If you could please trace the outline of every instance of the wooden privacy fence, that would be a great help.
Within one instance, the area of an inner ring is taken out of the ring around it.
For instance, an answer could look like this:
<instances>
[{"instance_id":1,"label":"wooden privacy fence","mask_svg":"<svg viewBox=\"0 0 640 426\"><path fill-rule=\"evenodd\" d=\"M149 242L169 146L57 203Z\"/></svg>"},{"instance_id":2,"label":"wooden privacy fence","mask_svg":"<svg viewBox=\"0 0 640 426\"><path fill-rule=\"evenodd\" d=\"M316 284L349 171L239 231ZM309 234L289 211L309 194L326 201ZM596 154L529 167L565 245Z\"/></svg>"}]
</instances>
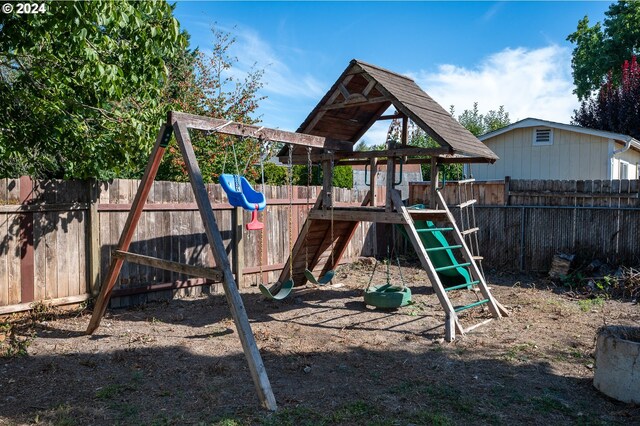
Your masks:
<instances>
[{"instance_id":1,"label":"wooden privacy fence","mask_svg":"<svg viewBox=\"0 0 640 426\"><path fill-rule=\"evenodd\" d=\"M474 183L477 202L475 209L476 221L480 229L478 236L484 266L491 268L526 271L548 271L554 254L558 252L577 253L585 257L598 258L634 265L640 263L640 204L638 180L551 181L547 180L506 180ZM427 203L429 194L423 182L410 185L411 203ZM455 183L448 183L443 191L448 203L453 206L458 203ZM455 206L452 210L455 217L460 217Z\"/></svg>"},{"instance_id":2,"label":"wooden privacy fence","mask_svg":"<svg viewBox=\"0 0 640 426\"><path fill-rule=\"evenodd\" d=\"M505 180L483 181L476 181L473 185L473 198L477 199L479 205L489 205L493 206L504 205L559 206L640 207L639 180L513 180L506 176ZM428 203L430 195L430 182L410 182L409 187L409 201L417 203ZM459 203L458 192L460 187L455 182L446 182L441 192L447 203L453 205Z\"/></svg>"},{"instance_id":3,"label":"wooden privacy fence","mask_svg":"<svg viewBox=\"0 0 640 426\"><path fill-rule=\"evenodd\" d=\"M95 294L109 265L112 251L116 246L140 181L134 180L115 180L109 183L52 180L36 181L25 177L18 179L0 179L0 314L29 309L31 302L44 300L57 304L80 302ZM232 265L237 255L243 266L240 287L262 282L273 282L283 267L289 251L289 231L295 241L308 211L306 187L294 187L291 199L287 187L265 187L268 206L260 217L265 223L264 235L257 231L245 231L237 225L235 209L228 204L220 186L211 184L206 186ZM129 251L179 262L213 267L213 257L207 244L204 229L189 183L154 182ZM112 306L122 306L156 298L168 298L175 292L197 294L203 290L218 292L218 285L172 272L125 262L112 299ZM368 224L361 224L345 253L345 261L372 252L373 237ZM334 189L336 204L360 205L366 191ZM314 203L318 188L311 187L310 203ZM250 220L250 212L244 212L244 224ZM384 189L379 187L379 199L384 200ZM236 247L233 241L241 241Z\"/></svg>"}]
</instances>

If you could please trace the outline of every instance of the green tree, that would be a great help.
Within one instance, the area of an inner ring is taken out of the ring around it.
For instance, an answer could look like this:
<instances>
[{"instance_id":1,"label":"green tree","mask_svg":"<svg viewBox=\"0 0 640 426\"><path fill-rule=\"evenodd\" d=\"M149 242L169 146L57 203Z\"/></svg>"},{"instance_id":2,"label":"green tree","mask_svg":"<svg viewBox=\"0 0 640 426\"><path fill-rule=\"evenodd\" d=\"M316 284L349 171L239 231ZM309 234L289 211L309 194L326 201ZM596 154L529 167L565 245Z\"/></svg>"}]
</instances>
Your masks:
<instances>
[{"instance_id":1,"label":"green tree","mask_svg":"<svg viewBox=\"0 0 640 426\"><path fill-rule=\"evenodd\" d=\"M236 40L231 33L217 29L214 25L212 29L213 39L211 53L207 54L197 51L185 55L180 65L188 64L185 69L180 68L180 79L168 97L174 107L184 112L250 124L259 122L254 116L260 100L265 98L258 95L258 91L263 87L262 78L264 71L254 66L240 79L233 71L238 61L230 52ZM192 142L205 182L216 182L222 172L245 175L249 180L254 181L258 178L258 169L251 167L259 161L261 154L265 155L266 143L250 136L243 138L198 132L192 132ZM159 179L181 181L187 181L186 167L176 143L171 141L158 173Z\"/></svg>"},{"instance_id":2,"label":"green tree","mask_svg":"<svg viewBox=\"0 0 640 426\"><path fill-rule=\"evenodd\" d=\"M491 110L484 115L479 113L478 102L474 102L472 110L465 109L458 117L457 120L468 130L473 134L477 136L493 131L506 126L510 124L509 114L505 111L504 106L500 106L498 110ZM450 110L451 114L455 117L455 110L453 105Z\"/></svg>"},{"instance_id":3,"label":"green tree","mask_svg":"<svg viewBox=\"0 0 640 426\"><path fill-rule=\"evenodd\" d=\"M78 178L96 177L103 178L136 176L143 170L156 132L164 116L161 99L169 78L168 64L183 54L187 40L173 14L173 7L164 1L140 2L139 1L46 2L47 12L28 16L13 14L0 14L0 129L0 175L5 176L29 175L51 177Z\"/></svg>"},{"instance_id":4,"label":"green tree","mask_svg":"<svg viewBox=\"0 0 640 426\"><path fill-rule=\"evenodd\" d=\"M476 136L482 135L485 131L484 116L479 113L478 107L478 103L474 102L472 110L464 110L462 114L458 116L458 121L469 131ZM454 111L452 106L451 111Z\"/></svg>"},{"instance_id":5,"label":"green tree","mask_svg":"<svg viewBox=\"0 0 640 426\"><path fill-rule=\"evenodd\" d=\"M587 16L578 22L576 31L568 36L567 40L575 44L572 59L573 78L575 87L574 91L580 100L585 100L604 83L608 72L613 71L612 78L615 83L619 82L621 77L620 66L624 60L638 54L640 47L640 2L634 1L620 1L610 5L603 24L597 23L591 27Z\"/></svg>"},{"instance_id":6,"label":"green tree","mask_svg":"<svg viewBox=\"0 0 640 426\"><path fill-rule=\"evenodd\" d=\"M640 103L640 67L637 62L636 57L632 57L630 61L625 61L622 66L621 81L616 84L613 80L611 72L605 83L601 86L598 95L582 102L580 108L574 112L573 123L586 127L615 132L629 135L637 139L640 138L640 116L637 111Z\"/></svg>"},{"instance_id":7,"label":"green tree","mask_svg":"<svg viewBox=\"0 0 640 426\"><path fill-rule=\"evenodd\" d=\"M363 140L360 140L354 147L354 151L366 151L370 150L370 148L368 144Z\"/></svg>"}]
</instances>

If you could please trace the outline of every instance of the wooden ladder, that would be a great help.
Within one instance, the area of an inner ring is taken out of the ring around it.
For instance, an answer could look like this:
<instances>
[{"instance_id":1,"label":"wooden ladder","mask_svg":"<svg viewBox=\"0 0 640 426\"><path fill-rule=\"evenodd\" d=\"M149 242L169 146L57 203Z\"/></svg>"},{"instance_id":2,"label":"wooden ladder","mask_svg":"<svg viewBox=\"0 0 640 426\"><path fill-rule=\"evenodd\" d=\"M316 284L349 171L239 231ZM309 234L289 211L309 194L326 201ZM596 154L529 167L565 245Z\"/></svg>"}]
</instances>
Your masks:
<instances>
[{"instance_id":1,"label":"wooden ladder","mask_svg":"<svg viewBox=\"0 0 640 426\"><path fill-rule=\"evenodd\" d=\"M478 235L479 227L477 226L475 212L475 204L477 203L474 192L474 178L460 180L449 183L457 185L457 193L458 203L454 206L459 209L460 225L460 230L465 239L474 259L475 260L482 275L484 276L482 264L483 257L480 254Z\"/></svg>"},{"instance_id":2,"label":"wooden ladder","mask_svg":"<svg viewBox=\"0 0 640 426\"><path fill-rule=\"evenodd\" d=\"M475 258L466 242L465 237L458 227L456 221L439 191L437 191L439 210L436 214L431 210L429 214L418 210L409 210L403 203L398 192L394 190L391 194L396 211L400 212L404 219L404 226L408 236L414 247L423 267L427 273L437 296L445 312L445 340L450 341L455 339L456 333L464 334L488 322L492 319L508 316L507 310L494 299ZM420 217L420 220L432 220L447 224L445 228L440 228L451 232L456 244L452 248L459 249L465 262L458 266L467 267L472 279L471 283L445 288L438 273L444 269L435 267L429 255L430 249L425 247L415 226L413 216ZM488 306L492 318L466 328L461 325L458 316L459 312L484 305ZM477 288L482 298L475 302L470 304L458 306L453 305L450 297L451 291L465 289L470 287Z\"/></svg>"}]
</instances>

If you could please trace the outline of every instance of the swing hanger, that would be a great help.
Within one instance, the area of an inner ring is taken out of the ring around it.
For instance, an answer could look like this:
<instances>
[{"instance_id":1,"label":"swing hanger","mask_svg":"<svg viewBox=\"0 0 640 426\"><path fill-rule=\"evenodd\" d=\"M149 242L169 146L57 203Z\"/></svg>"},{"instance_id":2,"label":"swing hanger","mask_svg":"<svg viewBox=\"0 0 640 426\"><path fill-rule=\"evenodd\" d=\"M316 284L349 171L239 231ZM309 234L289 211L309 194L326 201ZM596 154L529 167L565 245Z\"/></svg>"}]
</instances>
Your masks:
<instances>
[{"instance_id":1,"label":"swing hanger","mask_svg":"<svg viewBox=\"0 0 640 426\"><path fill-rule=\"evenodd\" d=\"M293 275L293 231L292 227L293 217L293 182L292 159L292 145L289 143L289 153L287 169L287 176L289 192L288 238L289 248L289 260L288 264L289 270L289 279L280 285L277 293L271 292L277 288L279 283L276 283L271 289L262 284L259 285L259 289L264 296L270 299L281 300L287 297L291 292L294 286Z\"/></svg>"},{"instance_id":2,"label":"swing hanger","mask_svg":"<svg viewBox=\"0 0 640 426\"><path fill-rule=\"evenodd\" d=\"M331 253L331 269L326 272L324 276L317 278L313 275L313 272L308 269L308 253L306 247L309 244L305 244L305 262L307 266L304 272L304 276L313 284L321 286L325 285L331 282L335 275L335 262L334 253L335 249L334 234L334 225L333 208L334 206L333 191L330 191L330 233L331 243L330 247ZM307 162L308 170L307 195L310 191L311 163L311 147L307 147ZM333 151L329 149L328 153L331 161L331 168L333 171L334 162L333 155ZM309 204L309 200L307 200L307 205Z\"/></svg>"}]
</instances>

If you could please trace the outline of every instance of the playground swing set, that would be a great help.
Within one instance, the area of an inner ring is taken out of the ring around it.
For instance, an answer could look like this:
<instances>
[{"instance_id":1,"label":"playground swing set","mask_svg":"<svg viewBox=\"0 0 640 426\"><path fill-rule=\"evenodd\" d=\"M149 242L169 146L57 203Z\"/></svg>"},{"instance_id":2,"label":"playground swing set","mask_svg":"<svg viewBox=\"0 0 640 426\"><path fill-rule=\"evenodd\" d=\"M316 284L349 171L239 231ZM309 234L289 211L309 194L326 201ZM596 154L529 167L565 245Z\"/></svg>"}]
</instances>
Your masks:
<instances>
[{"instance_id":1,"label":"playground swing set","mask_svg":"<svg viewBox=\"0 0 640 426\"><path fill-rule=\"evenodd\" d=\"M275 299L283 299L297 286L310 282L321 286L329 282L360 222L385 223L398 227L414 248L445 313L445 340L450 340L492 320L509 314L492 296L479 267L480 257L472 252L466 242L466 236L477 231L477 227L461 231L438 189L439 166L443 163L493 163L498 157L463 127L409 78L361 61L353 60L295 133L178 112L169 112L166 123L160 130L99 293L87 331L90 335L99 327L124 262L131 262L221 282L260 401L268 410L277 410L277 404L237 286L191 142L189 130L243 137L250 135L261 140L285 145L278 154L281 161L287 161L289 194L289 222L292 215L292 165L320 163L322 168L322 187L295 241L289 224L289 255L275 285L269 288L261 284L260 289L265 296ZM214 267L195 266L128 252L162 157L173 134L184 159L191 185L215 263ZM335 205L333 193L333 168L337 165L368 165L371 175L369 190L361 205L345 207ZM395 185L396 164L420 164L431 163L430 205L406 207ZM257 220L257 214L267 206L264 192L256 192L240 172L236 161L236 175L223 173L220 180L231 204L253 212L249 230L263 230L264 225ZM385 150L354 152L352 147L376 121L402 119L401 143L388 142ZM374 297L373 305L388 303L398 307L408 303L410 292L401 276L401 286L391 285L389 277L390 256L388 252L386 285L367 286L365 297ZM408 123L410 119L441 146L436 148L415 147L408 144ZM458 312L485 305L492 318L466 328L461 327ZM476 289L478 302L453 307L452 290ZM377 198L377 167L386 164L386 196L384 201ZM474 204L469 199L456 207L463 208ZM385 114L392 105L397 112ZM311 195L307 187L307 201Z\"/></svg>"}]
</instances>

